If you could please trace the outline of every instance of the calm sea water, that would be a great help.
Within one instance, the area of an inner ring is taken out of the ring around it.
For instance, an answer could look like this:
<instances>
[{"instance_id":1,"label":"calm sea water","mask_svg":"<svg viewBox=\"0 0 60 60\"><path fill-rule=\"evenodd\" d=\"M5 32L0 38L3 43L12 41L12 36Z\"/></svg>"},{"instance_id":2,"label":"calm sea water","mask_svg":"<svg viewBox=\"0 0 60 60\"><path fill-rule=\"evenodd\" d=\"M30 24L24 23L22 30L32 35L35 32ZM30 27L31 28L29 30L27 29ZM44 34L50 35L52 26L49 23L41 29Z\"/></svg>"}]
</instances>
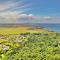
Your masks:
<instances>
[{"instance_id":1,"label":"calm sea water","mask_svg":"<svg viewBox=\"0 0 60 60\"><path fill-rule=\"evenodd\" d=\"M42 27L49 30L49 31L53 31L58 32L60 33L60 24L33 24L33 25Z\"/></svg>"}]
</instances>

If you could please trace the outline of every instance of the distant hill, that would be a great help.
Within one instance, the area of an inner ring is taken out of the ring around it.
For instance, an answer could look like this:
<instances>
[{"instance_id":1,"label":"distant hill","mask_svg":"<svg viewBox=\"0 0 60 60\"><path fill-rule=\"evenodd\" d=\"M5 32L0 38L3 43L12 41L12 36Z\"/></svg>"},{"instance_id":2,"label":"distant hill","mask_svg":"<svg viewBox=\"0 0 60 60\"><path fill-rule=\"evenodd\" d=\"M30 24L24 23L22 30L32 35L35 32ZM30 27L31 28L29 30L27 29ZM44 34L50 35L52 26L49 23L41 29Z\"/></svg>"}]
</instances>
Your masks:
<instances>
[{"instance_id":1,"label":"distant hill","mask_svg":"<svg viewBox=\"0 0 60 60\"><path fill-rule=\"evenodd\" d=\"M30 24L26 24L23 23L19 24L0 24L0 27L17 27L24 26L22 27L27 26L33 26Z\"/></svg>"},{"instance_id":2,"label":"distant hill","mask_svg":"<svg viewBox=\"0 0 60 60\"><path fill-rule=\"evenodd\" d=\"M40 27L41 29L41 26L39 24L35 23L21 23L17 24L19 23L15 24L13 23L11 24L7 23L9 24L5 23L7 24L0 24L0 27L37 27L35 28Z\"/></svg>"}]
</instances>

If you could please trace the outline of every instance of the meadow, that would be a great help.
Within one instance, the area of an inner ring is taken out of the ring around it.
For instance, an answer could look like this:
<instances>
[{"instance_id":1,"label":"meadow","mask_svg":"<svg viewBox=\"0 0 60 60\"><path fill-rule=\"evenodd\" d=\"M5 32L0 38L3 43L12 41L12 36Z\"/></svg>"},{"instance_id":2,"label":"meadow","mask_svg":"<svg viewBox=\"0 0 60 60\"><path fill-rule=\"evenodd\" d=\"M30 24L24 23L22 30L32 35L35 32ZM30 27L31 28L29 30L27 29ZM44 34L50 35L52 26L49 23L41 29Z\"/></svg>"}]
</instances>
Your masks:
<instances>
[{"instance_id":1,"label":"meadow","mask_svg":"<svg viewBox=\"0 0 60 60\"><path fill-rule=\"evenodd\" d=\"M28 27L0 27L0 60L60 60L60 33L52 32L51 32L46 29L42 28Z\"/></svg>"}]
</instances>

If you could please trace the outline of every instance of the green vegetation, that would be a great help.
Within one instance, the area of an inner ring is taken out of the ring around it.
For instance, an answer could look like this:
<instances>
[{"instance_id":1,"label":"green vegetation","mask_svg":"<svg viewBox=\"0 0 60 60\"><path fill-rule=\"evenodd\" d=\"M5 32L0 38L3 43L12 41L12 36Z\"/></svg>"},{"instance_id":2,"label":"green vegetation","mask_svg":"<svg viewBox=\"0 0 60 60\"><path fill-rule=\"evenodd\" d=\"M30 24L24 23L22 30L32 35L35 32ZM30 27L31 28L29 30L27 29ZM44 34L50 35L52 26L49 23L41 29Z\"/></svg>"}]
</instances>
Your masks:
<instances>
[{"instance_id":1,"label":"green vegetation","mask_svg":"<svg viewBox=\"0 0 60 60\"><path fill-rule=\"evenodd\" d=\"M39 32L35 33L26 32L26 33L15 34L1 35L0 38L0 60L60 60L60 34L58 33L50 32L52 33L48 32L50 33L45 32L47 33L42 32L44 33L37 33Z\"/></svg>"}]
</instances>

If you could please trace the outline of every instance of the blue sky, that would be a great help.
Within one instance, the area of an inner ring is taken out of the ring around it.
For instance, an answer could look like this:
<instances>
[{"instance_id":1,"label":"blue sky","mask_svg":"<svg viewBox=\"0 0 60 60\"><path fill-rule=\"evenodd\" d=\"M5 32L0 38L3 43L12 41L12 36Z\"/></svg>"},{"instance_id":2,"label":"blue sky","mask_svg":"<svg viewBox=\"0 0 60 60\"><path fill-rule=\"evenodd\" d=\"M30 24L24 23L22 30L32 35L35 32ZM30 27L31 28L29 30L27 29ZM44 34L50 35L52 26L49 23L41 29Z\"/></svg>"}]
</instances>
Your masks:
<instances>
[{"instance_id":1,"label":"blue sky","mask_svg":"<svg viewBox=\"0 0 60 60\"><path fill-rule=\"evenodd\" d=\"M32 11L29 12L31 12L38 15L45 16L60 16L60 0L31 0L32 5L31 8L33 8Z\"/></svg>"},{"instance_id":2,"label":"blue sky","mask_svg":"<svg viewBox=\"0 0 60 60\"><path fill-rule=\"evenodd\" d=\"M60 0L0 0L0 23L60 23Z\"/></svg>"}]
</instances>

